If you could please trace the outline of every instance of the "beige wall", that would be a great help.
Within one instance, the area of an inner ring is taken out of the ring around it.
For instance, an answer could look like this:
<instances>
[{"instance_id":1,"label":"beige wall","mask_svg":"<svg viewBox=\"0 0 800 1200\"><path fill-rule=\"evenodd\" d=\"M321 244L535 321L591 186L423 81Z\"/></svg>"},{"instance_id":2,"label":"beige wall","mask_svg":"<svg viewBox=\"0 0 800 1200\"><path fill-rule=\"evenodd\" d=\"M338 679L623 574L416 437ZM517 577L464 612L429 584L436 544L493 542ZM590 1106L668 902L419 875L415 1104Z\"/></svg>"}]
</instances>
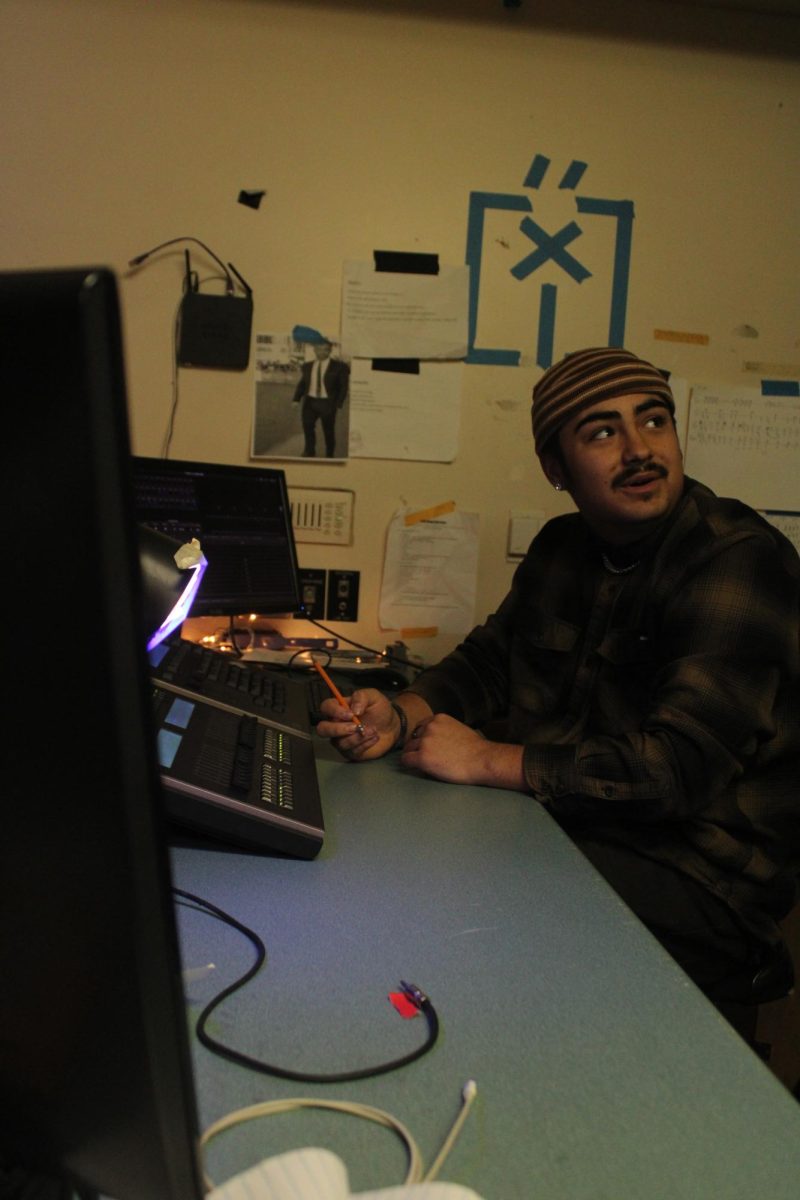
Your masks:
<instances>
[{"instance_id":1,"label":"beige wall","mask_svg":"<svg viewBox=\"0 0 800 1200\"><path fill-rule=\"evenodd\" d=\"M125 320L132 434L137 453L160 454L172 397L171 336L184 265L179 250L128 276L127 259L172 236L197 236L237 266L255 289L255 329L284 331L299 322L337 330L342 260L369 259L374 247L437 252L447 264L464 262L469 195L475 190L525 195L523 178L536 152L551 157L555 177L575 158L590 164L579 192L635 203L626 344L692 382L758 382L744 362L800 363L796 213L800 178L800 24L658 4L605 4L606 29L589 28L575 3L528 5L540 14L505 10L499 1L427 4L285 3L249 0L0 0L3 105L0 201L0 266L19 267L104 262L119 271ZM301 545L301 564L362 571L361 620L339 631L380 646L397 634L377 629L377 606L385 533L393 510L451 501L482 516L477 618L500 600L512 573L504 551L510 509L557 511L557 500L540 475L529 438L528 399L539 372L534 361L538 282L558 281L562 303L555 354L606 339L612 243L585 235L595 271L591 284L569 287L557 270L511 287L507 269L533 247L519 232L519 213L492 217L486 244L481 333L527 342L519 368L465 367L460 453L452 465L358 460L339 465L286 462L289 485L343 487L356 491L355 544L342 549ZM171 456L247 463L254 383L251 374L183 370ZM533 198L537 222L553 232L574 217L574 197L544 184ZM715 47L696 33L706 27L751 46L780 42L786 54ZM656 329L707 335L706 346L655 340ZM257 213L236 203L240 188L265 188L268 195ZM429 657L453 644L443 636L411 647ZM613 30L635 28L628 41Z\"/></svg>"}]
</instances>

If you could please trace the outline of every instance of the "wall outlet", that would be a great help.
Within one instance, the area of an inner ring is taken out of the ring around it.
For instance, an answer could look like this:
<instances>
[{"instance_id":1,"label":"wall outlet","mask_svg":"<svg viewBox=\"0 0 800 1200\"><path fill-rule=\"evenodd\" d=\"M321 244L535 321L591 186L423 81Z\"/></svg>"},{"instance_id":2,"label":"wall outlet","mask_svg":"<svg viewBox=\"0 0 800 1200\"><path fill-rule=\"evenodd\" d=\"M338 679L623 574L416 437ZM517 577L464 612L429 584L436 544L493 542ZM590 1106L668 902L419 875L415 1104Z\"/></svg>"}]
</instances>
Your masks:
<instances>
[{"instance_id":1,"label":"wall outlet","mask_svg":"<svg viewBox=\"0 0 800 1200\"><path fill-rule=\"evenodd\" d=\"M349 621L356 621L358 617L358 600L360 572L343 570L330 570L328 586L326 620Z\"/></svg>"}]
</instances>

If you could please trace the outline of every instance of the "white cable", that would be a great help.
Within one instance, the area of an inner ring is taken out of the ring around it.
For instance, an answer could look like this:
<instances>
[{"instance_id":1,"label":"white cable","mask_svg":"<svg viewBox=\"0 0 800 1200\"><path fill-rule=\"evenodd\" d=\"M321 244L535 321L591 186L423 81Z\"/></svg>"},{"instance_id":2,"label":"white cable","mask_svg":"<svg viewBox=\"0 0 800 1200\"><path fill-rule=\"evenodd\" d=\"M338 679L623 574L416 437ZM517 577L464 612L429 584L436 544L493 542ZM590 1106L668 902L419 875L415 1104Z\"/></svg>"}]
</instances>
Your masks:
<instances>
[{"instance_id":1,"label":"white cable","mask_svg":"<svg viewBox=\"0 0 800 1200\"><path fill-rule=\"evenodd\" d=\"M460 1133L477 1093L477 1086L474 1080L468 1080L462 1091L462 1105L459 1113L441 1147L438 1154L424 1176L423 1181L428 1182L434 1180L451 1150Z\"/></svg>"},{"instance_id":2,"label":"white cable","mask_svg":"<svg viewBox=\"0 0 800 1200\"><path fill-rule=\"evenodd\" d=\"M296 1098L258 1103L229 1113L210 1125L201 1135L200 1147L205 1148L213 1138L225 1131L250 1120L304 1108L318 1108L332 1110L369 1120L394 1130L406 1145L409 1163L404 1184L408 1185L433 1180L438 1173L457 1139L477 1092L475 1081L469 1080L462 1090L462 1106L430 1169L425 1174L421 1154L413 1135L401 1121L386 1111L367 1105L351 1102L306 1098ZM204 1171L204 1183L208 1192L214 1188L214 1183Z\"/></svg>"},{"instance_id":3,"label":"white cable","mask_svg":"<svg viewBox=\"0 0 800 1200\"><path fill-rule=\"evenodd\" d=\"M205 1147L214 1136L241 1123L257 1118L307 1107L329 1109L370 1120L395 1130L407 1146L409 1161L405 1184L421 1183L423 1167L420 1151L411 1133L397 1118L382 1110L365 1105L340 1101L328 1101L321 1099L294 1098L257 1104L236 1111L218 1120L203 1133L200 1140L201 1147ZM205 1173L204 1180L208 1191L214 1187L213 1183Z\"/></svg>"}]
</instances>

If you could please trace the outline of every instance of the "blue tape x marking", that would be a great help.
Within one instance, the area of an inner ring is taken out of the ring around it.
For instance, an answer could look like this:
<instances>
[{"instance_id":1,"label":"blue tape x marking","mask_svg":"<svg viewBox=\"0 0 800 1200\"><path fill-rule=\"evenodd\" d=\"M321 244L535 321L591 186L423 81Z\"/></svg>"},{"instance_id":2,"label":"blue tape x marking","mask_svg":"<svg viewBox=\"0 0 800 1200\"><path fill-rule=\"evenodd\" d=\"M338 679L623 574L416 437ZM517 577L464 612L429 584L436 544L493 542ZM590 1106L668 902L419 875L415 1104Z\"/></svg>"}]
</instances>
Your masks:
<instances>
[{"instance_id":1,"label":"blue tape x marking","mask_svg":"<svg viewBox=\"0 0 800 1200\"><path fill-rule=\"evenodd\" d=\"M582 231L575 221L571 222L554 235L549 235L531 217L525 217L520 224L521 231L539 246L538 250L527 256L511 269L511 274L520 281L551 259L579 283L590 276L591 272L586 268L572 255L563 248L581 235Z\"/></svg>"}]
</instances>

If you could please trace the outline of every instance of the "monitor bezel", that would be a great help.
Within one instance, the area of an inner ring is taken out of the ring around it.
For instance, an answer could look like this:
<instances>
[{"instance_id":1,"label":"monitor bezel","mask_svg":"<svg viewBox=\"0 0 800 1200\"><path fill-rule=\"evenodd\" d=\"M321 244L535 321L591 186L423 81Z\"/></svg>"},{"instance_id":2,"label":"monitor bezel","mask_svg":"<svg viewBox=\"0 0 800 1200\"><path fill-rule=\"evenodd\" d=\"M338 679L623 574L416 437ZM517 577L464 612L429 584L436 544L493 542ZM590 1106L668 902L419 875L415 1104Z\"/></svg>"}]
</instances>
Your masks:
<instances>
[{"instance_id":1,"label":"monitor bezel","mask_svg":"<svg viewBox=\"0 0 800 1200\"><path fill-rule=\"evenodd\" d=\"M7 639L7 678L15 680L4 775L4 829L0 844L0 940L3 982L0 999L0 1164L37 1187L42 1180L60 1179L83 1195L103 1194L122 1200L201 1200L203 1193L198 1147L198 1125L161 788L156 762L144 641L141 586L132 500L124 366L116 278L107 267L0 273L0 376L4 398L15 410L7 428L5 485L15 492L14 519L3 524L4 559L14 563L14 588L22 597L26 629Z\"/></svg>"}]
</instances>

